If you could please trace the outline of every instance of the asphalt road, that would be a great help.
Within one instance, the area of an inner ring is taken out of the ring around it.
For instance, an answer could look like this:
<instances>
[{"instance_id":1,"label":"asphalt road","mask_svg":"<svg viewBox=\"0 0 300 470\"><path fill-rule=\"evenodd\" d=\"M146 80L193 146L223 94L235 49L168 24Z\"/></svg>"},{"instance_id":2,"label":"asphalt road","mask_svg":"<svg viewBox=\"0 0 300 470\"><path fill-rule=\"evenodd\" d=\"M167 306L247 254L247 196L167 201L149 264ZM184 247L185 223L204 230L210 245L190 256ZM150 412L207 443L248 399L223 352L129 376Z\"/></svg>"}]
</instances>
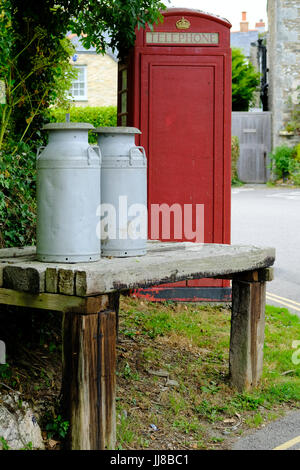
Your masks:
<instances>
[{"instance_id":1,"label":"asphalt road","mask_svg":"<svg viewBox=\"0 0 300 470\"><path fill-rule=\"evenodd\" d=\"M269 188L264 185L246 185L240 188L232 188L232 244L251 244L263 246L271 246L276 247L275 280L267 284L267 303L279 307L285 307L300 316L300 189ZM300 412L288 413L284 418L273 422L257 431L239 439L231 449L236 450L300 450Z\"/></svg>"},{"instance_id":2,"label":"asphalt road","mask_svg":"<svg viewBox=\"0 0 300 470\"><path fill-rule=\"evenodd\" d=\"M267 304L285 307L300 316L300 189L278 188L269 188L264 185L246 185L240 188L232 188L232 244L252 244L262 246L271 246L276 248L275 280L267 284Z\"/></svg>"},{"instance_id":3,"label":"asphalt road","mask_svg":"<svg viewBox=\"0 0 300 470\"><path fill-rule=\"evenodd\" d=\"M235 443L232 448L234 450L300 450L300 411L289 413L283 418L275 421L255 432L253 432L244 437L240 438Z\"/></svg>"}]
</instances>

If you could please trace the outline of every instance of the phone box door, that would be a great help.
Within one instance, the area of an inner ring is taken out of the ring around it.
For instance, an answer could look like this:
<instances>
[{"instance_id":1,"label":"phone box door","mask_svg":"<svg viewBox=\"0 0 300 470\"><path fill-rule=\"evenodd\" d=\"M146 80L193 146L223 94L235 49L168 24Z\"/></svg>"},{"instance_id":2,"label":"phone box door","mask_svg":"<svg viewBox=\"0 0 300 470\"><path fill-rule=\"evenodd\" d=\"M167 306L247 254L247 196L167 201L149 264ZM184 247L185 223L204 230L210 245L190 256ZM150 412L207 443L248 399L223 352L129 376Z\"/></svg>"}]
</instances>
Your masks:
<instances>
[{"instance_id":1,"label":"phone box door","mask_svg":"<svg viewBox=\"0 0 300 470\"><path fill-rule=\"evenodd\" d=\"M231 121L231 57L229 43L229 22L191 10L172 9L166 12L164 24L154 27L154 33L149 30L138 32L135 46L126 64L120 64L119 83L119 124L136 126L143 132L138 143L145 147L148 160L148 192L149 238L168 242L183 241L214 243L230 243L230 208L231 164L230 159ZM228 281L205 279L158 286L151 289L139 290L137 294L155 300L169 299L178 300L230 300Z\"/></svg>"}]
</instances>

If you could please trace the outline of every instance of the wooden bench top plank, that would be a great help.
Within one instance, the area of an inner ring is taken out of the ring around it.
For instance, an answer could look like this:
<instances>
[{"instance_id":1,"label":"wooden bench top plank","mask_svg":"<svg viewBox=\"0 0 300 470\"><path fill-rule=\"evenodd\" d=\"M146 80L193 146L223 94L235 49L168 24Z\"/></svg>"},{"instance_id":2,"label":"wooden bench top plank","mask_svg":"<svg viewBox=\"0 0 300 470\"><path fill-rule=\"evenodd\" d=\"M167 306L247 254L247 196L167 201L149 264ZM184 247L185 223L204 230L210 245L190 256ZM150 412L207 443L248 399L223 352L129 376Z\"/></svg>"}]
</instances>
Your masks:
<instances>
[{"instance_id":1,"label":"wooden bench top plank","mask_svg":"<svg viewBox=\"0 0 300 470\"><path fill-rule=\"evenodd\" d=\"M27 247L8 248L4 248L0 249L0 260L4 259L25 257L30 256L34 256L36 253L36 247L34 246L25 246Z\"/></svg>"},{"instance_id":2,"label":"wooden bench top plank","mask_svg":"<svg viewBox=\"0 0 300 470\"><path fill-rule=\"evenodd\" d=\"M99 261L91 263L57 264L53 263L44 263L32 260L32 253L20 258L20 261L11 263L8 258L1 259L0 265L3 271L3 287L25 292L38 293L47 291L47 285L51 286L51 293L57 292L68 295L88 296L128 289L135 287L147 287L161 283L176 282L180 280L219 276L265 268L272 266L275 259L275 249L266 247L209 244L149 242L147 255L139 257L121 258L103 258ZM51 282L46 282L48 268L51 275Z\"/></svg>"}]
</instances>

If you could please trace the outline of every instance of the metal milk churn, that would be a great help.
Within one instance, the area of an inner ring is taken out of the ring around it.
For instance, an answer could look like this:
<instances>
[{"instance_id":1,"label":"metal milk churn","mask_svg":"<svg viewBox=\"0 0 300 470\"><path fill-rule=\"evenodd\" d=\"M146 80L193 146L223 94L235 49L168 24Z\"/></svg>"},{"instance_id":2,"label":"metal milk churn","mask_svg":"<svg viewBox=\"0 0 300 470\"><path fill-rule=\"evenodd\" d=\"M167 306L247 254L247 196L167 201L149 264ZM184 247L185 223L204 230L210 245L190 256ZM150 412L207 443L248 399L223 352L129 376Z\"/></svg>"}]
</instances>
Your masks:
<instances>
[{"instance_id":1,"label":"metal milk churn","mask_svg":"<svg viewBox=\"0 0 300 470\"><path fill-rule=\"evenodd\" d=\"M138 129L130 127L99 127L95 131L98 135L98 143L102 155L101 178L101 221L102 233L101 237L102 255L107 256L124 257L146 255L147 229L147 162L144 148L135 145L135 134L141 133Z\"/></svg>"},{"instance_id":2,"label":"metal milk churn","mask_svg":"<svg viewBox=\"0 0 300 470\"><path fill-rule=\"evenodd\" d=\"M37 257L39 261L69 263L95 261L100 259L100 183L100 176L101 156L99 147L89 147L88 138L88 131L95 128L90 124L86 123L53 123L44 125L43 129L49 132L49 142L47 146L38 149L37 160Z\"/></svg>"}]
</instances>

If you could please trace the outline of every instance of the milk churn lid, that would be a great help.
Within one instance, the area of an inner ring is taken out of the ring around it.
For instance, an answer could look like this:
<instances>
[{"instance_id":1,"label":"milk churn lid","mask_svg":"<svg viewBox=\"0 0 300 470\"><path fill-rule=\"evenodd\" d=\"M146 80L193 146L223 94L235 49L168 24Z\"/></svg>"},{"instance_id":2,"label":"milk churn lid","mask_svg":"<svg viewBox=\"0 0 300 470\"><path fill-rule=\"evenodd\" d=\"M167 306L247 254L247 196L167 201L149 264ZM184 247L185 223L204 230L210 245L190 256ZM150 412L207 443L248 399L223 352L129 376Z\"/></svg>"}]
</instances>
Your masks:
<instances>
[{"instance_id":1,"label":"milk churn lid","mask_svg":"<svg viewBox=\"0 0 300 470\"><path fill-rule=\"evenodd\" d=\"M85 123L67 122L63 122L61 123L49 123L44 125L42 129L43 130L88 130L95 129L93 125L89 123Z\"/></svg>"},{"instance_id":2,"label":"milk churn lid","mask_svg":"<svg viewBox=\"0 0 300 470\"><path fill-rule=\"evenodd\" d=\"M141 134L141 131L138 129L134 127L127 127L120 126L116 127L99 127L97 128L92 132L102 134L100 133L111 134Z\"/></svg>"}]
</instances>

